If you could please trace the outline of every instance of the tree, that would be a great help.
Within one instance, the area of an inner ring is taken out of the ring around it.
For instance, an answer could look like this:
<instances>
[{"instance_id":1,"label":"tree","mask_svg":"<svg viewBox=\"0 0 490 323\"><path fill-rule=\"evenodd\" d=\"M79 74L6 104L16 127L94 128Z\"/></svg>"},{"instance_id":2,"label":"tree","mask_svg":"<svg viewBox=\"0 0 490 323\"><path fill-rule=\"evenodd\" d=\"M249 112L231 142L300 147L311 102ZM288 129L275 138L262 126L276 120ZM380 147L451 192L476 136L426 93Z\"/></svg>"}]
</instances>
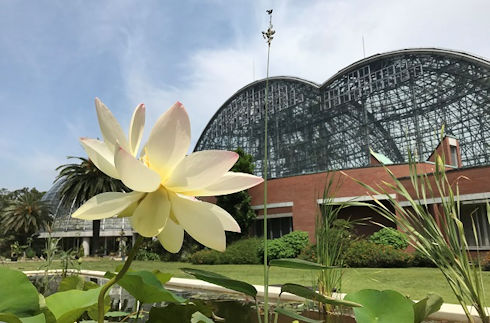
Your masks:
<instances>
[{"instance_id":1,"label":"tree","mask_svg":"<svg viewBox=\"0 0 490 323\"><path fill-rule=\"evenodd\" d=\"M247 190L223 196L218 196L216 204L224 209L229 213L230 213L240 226L243 235L248 234L250 227L254 221L256 216L255 212L251 209L251 198ZM245 153L243 149L239 148L234 151L239 154L239 158L230 171L248 173L253 174L254 168L252 156L249 154ZM240 235L232 233L227 233L230 239L234 240L240 237Z\"/></svg>"},{"instance_id":2,"label":"tree","mask_svg":"<svg viewBox=\"0 0 490 323\"><path fill-rule=\"evenodd\" d=\"M130 191L122 182L107 175L98 169L91 160L81 157L68 157L68 159L74 158L80 160L80 163L74 163L62 165L56 168L59 173L54 182L62 182L59 193L61 200L60 202L62 206L73 211L95 195L105 192L113 192ZM99 246L100 224L100 220L93 220L93 251L97 252Z\"/></svg>"},{"instance_id":3,"label":"tree","mask_svg":"<svg viewBox=\"0 0 490 323\"><path fill-rule=\"evenodd\" d=\"M34 188L30 190L26 188L19 190L15 191L10 194L11 198L4 202L5 206L2 211L1 218L2 230L4 235L13 234L20 240L25 243L30 236L42 229L48 229L52 221L50 214L49 204L41 200L43 194Z\"/></svg>"}]
</instances>

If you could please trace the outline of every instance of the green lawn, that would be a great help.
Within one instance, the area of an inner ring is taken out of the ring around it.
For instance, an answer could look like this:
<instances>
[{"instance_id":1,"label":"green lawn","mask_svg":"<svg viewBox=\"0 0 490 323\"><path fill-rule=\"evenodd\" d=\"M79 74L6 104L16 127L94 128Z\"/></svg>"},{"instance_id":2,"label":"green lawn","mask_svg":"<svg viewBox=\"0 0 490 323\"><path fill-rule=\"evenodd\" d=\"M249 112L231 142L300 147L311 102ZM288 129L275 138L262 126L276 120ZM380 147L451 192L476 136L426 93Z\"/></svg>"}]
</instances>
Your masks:
<instances>
[{"instance_id":1,"label":"green lawn","mask_svg":"<svg viewBox=\"0 0 490 323\"><path fill-rule=\"evenodd\" d=\"M446 302L453 303L457 302L444 278L437 269L431 268L354 268L346 269L343 281L343 291L347 293L367 288L380 289L393 289L409 296L414 299L420 299L430 292L440 294ZM158 269L162 271L171 273L176 277L192 278L178 269L182 267L192 267L211 271L254 284L263 284L263 269L261 265L194 265L187 263L169 262L135 261L132 265L133 270L144 269L149 270ZM311 286L315 278L314 273L302 270L295 270L273 267L270 272L270 284L280 284L288 282L297 283ZM120 262L112 260L100 260L96 261L86 261L82 263L82 269L105 271L114 269ZM4 263L0 265L23 270L35 270L39 268L41 262L18 262L16 263ZM486 298L490 301L490 272L484 272L486 292Z\"/></svg>"}]
</instances>

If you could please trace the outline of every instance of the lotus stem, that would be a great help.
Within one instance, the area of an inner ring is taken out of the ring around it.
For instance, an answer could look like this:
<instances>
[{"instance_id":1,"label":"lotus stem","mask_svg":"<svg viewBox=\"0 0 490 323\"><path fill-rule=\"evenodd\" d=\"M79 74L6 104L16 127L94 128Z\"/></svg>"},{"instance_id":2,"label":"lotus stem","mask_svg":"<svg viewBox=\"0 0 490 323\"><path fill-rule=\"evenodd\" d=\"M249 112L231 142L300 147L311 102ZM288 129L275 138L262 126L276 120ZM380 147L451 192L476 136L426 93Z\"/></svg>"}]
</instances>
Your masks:
<instances>
[{"instance_id":1,"label":"lotus stem","mask_svg":"<svg viewBox=\"0 0 490 323\"><path fill-rule=\"evenodd\" d=\"M143 237L139 235L136 240L135 243L129 252L128 256L121 270L117 274L117 275L110 279L107 283L103 285L98 298L98 323L104 323L104 316L105 312L104 308L105 304L104 303L105 295L109 289L121 279L129 269L130 266L136 254L144 239Z\"/></svg>"}]
</instances>

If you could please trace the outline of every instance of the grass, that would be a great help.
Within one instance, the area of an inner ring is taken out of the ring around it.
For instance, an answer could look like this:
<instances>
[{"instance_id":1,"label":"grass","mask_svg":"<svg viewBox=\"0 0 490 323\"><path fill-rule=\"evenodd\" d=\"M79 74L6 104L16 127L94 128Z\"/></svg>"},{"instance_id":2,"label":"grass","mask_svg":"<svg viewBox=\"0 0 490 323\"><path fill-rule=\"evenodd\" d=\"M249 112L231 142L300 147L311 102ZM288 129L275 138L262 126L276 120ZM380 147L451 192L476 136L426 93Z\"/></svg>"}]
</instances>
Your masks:
<instances>
[{"instance_id":1,"label":"grass","mask_svg":"<svg viewBox=\"0 0 490 323\"><path fill-rule=\"evenodd\" d=\"M421 299L431 292L441 295L446 303L457 303L457 299L452 293L446 281L438 269L432 268L350 268L345 270L343 281L343 291L347 293L367 288L378 289L392 289L402 293L414 299ZM263 265L194 265L190 263L149 261L133 261L132 270L149 270L158 269L162 271L172 273L175 277L192 278L180 270L181 267L189 267L212 271L236 279L259 285L263 285ZM287 282L296 283L312 286L315 279L315 274L309 271L273 267L270 271L270 284L279 285ZM104 271L112 270L122 262L113 260L89 260L82 263L81 269ZM38 270L42 262L16 262L14 263L4 263L0 265L21 270ZM490 272L483 272L483 278L485 282L490 282ZM486 291L486 297L490 300L490 287ZM55 266L59 266L59 262L55 262Z\"/></svg>"}]
</instances>

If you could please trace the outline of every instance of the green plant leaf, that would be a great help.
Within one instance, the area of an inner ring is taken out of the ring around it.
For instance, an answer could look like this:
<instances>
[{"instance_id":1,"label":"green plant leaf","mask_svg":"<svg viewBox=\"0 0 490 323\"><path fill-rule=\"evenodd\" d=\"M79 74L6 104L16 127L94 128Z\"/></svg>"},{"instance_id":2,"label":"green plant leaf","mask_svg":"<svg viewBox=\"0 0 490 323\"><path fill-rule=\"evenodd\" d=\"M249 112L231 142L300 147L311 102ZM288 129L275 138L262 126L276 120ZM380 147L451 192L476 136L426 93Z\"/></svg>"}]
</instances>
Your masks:
<instances>
[{"instance_id":1,"label":"green plant leaf","mask_svg":"<svg viewBox=\"0 0 490 323\"><path fill-rule=\"evenodd\" d=\"M437 312L441 307L443 303L443 299L440 295L434 294L428 294L428 296L418 302L413 304L414 314L415 316L414 323L420 323L431 314Z\"/></svg>"},{"instance_id":2,"label":"green plant leaf","mask_svg":"<svg viewBox=\"0 0 490 323\"><path fill-rule=\"evenodd\" d=\"M68 276L62 279L60 283L58 288L58 292L62 292L64 291L76 289L77 290L85 290L94 289L99 287L99 285L91 281L86 281L83 277L76 275L72 275L74 276Z\"/></svg>"},{"instance_id":3,"label":"green plant leaf","mask_svg":"<svg viewBox=\"0 0 490 323\"><path fill-rule=\"evenodd\" d=\"M274 309L274 311L282 315L284 315L294 319L309 323L321 323L324 321L320 320L317 320L306 317L305 317L294 312L280 307L278 307Z\"/></svg>"},{"instance_id":4,"label":"green plant leaf","mask_svg":"<svg viewBox=\"0 0 490 323\"><path fill-rule=\"evenodd\" d=\"M158 270L153 270L153 274L157 277L159 281L163 284L167 283L171 279L173 275L169 273L165 273L161 272Z\"/></svg>"},{"instance_id":5,"label":"green plant leaf","mask_svg":"<svg viewBox=\"0 0 490 323\"><path fill-rule=\"evenodd\" d=\"M40 313L40 314L33 316L29 317L25 317L21 318L21 322L24 323L44 323L48 322L46 321L44 313Z\"/></svg>"},{"instance_id":6,"label":"green plant leaf","mask_svg":"<svg viewBox=\"0 0 490 323\"><path fill-rule=\"evenodd\" d=\"M54 315L57 323L71 323L75 321L91 306L97 303L99 294L101 287L87 291L75 290L70 290L56 293L47 297L46 300L46 304L48 308Z\"/></svg>"},{"instance_id":7,"label":"green plant leaf","mask_svg":"<svg viewBox=\"0 0 490 323\"><path fill-rule=\"evenodd\" d=\"M338 299L322 295L314 291L307 287L297 284L288 283L281 286L281 293L286 292L315 301L321 302L321 303L339 306L356 307L360 307L363 306L357 303L345 300Z\"/></svg>"},{"instance_id":8,"label":"green plant leaf","mask_svg":"<svg viewBox=\"0 0 490 323\"><path fill-rule=\"evenodd\" d=\"M1 322L12 323L22 323L22 322L16 315L8 313L0 313L0 320Z\"/></svg>"},{"instance_id":9,"label":"green plant leaf","mask_svg":"<svg viewBox=\"0 0 490 323\"><path fill-rule=\"evenodd\" d=\"M86 309L87 313L91 319L97 321L98 319L98 303L92 305ZM106 295L104 298L104 313L106 313L110 310L111 304L111 300L110 295L106 294Z\"/></svg>"},{"instance_id":10,"label":"green plant leaf","mask_svg":"<svg viewBox=\"0 0 490 323\"><path fill-rule=\"evenodd\" d=\"M143 303L168 302L177 303L181 303L185 301L185 299L164 288L163 284L155 274L149 271L130 271L125 274L117 284L122 287L138 300ZM105 275L106 278L111 278L115 276L115 274L108 271Z\"/></svg>"},{"instance_id":11,"label":"green plant leaf","mask_svg":"<svg viewBox=\"0 0 490 323\"><path fill-rule=\"evenodd\" d=\"M149 318L147 323L176 322L190 322L194 313L202 311L202 307L192 303L182 304L171 303L164 307L152 307L149 313Z\"/></svg>"},{"instance_id":12,"label":"green plant leaf","mask_svg":"<svg viewBox=\"0 0 490 323\"><path fill-rule=\"evenodd\" d=\"M0 313L4 313L4 315L11 314L18 317L28 317L36 315L40 313L40 309L38 292L25 274L20 271L4 268L0 268L0 289Z\"/></svg>"},{"instance_id":13,"label":"green plant leaf","mask_svg":"<svg viewBox=\"0 0 490 323\"><path fill-rule=\"evenodd\" d=\"M289 268L295 269L318 270L336 268L338 267L334 267L326 266L316 263L300 259L288 258L283 258L281 259L274 259L269 262L270 267L271 266Z\"/></svg>"},{"instance_id":14,"label":"green plant leaf","mask_svg":"<svg viewBox=\"0 0 490 323\"><path fill-rule=\"evenodd\" d=\"M256 288L252 285L242 281L231 279L225 276L211 272L197 269L189 268L181 268L181 270L188 274L192 275L198 279L221 286L229 289L243 293L247 295L255 298L257 294Z\"/></svg>"},{"instance_id":15,"label":"green plant leaf","mask_svg":"<svg viewBox=\"0 0 490 323\"><path fill-rule=\"evenodd\" d=\"M360 308L354 308L355 318L358 323L391 323L395 322L400 323L414 323L414 317L413 302L398 292L391 290L386 290L382 291L370 289L365 289L354 293L349 294L344 298L347 300L356 302L364 306Z\"/></svg>"},{"instance_id":16,"label":"green plant leaf","mask_svg":"<svg viewBox=\"0 0 490 323\"><path fill-rule=\"evenodd\" d=\"M41 312L44 314L45 322L48 323L56 323L56 319L54 315L49 309L46 304L45 297L41 294L39 294L39 304Z\"/></svg>"},{"instance_id":17,"label":"green plant leaf","mask_svg":"<svg viewBox=\"0 0 490 323\"><path fill-rule=\"evenodd\" d=\"M214 323L214 321L198 311L197 311L192 314L190 322L193 323Z\"/></svg>"},{"instance_id":18,"label":"green plant leaf","mask_svg":"<svg viewBox=\"0 0 490 323\"><path fill-rule=\"evenodd\" d=\"M77 275L73 275L75 276L69 276L62 279L58 287L58 292L61 292L71 290L83 290L84 285L85 283L85 279Z\"/></svg>"}]
</instances>

